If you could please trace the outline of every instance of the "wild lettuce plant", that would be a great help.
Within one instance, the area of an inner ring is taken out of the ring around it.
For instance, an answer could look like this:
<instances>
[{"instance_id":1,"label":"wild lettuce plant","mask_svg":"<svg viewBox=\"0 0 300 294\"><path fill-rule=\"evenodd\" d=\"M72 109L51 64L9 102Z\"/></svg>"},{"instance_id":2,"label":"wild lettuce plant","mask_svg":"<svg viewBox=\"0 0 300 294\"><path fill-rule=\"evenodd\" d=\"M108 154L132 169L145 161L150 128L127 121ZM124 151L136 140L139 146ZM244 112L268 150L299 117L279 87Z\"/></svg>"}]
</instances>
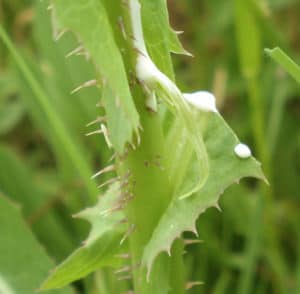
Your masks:
<instances>
[{"instance_id":1,"label":"wild lettuce plant","mask_svg":"<svg viewBox=\"0 0 300 294\"><path fill-rule=\"evenodd\" d=\"M188 94L182 93L175 83L170 53L188 54L182 47L175 32L169 26L166 2L158 0L128 0L124 1L94 0L87 1L55 0L50 5L53 21L53 28L57 39L69 29L78 36L79 46L69 54L82 54L94 64L96 75L94 80L86 82L75 90L96 85L99 89L99 99L106 114L89 124L95 128L88 134L103 134L109 147L114 151L112 162L94 175L91 180L98 180L102 193L95 207L89 208L75 215L90 222L92 230L85 242L59 266L53 272L43 284L42 289L50 289L64 286L102 267L117 267L116 274L120 277L131 279L134 293L184 293L186 287L191 286L186 281L183 259L184 246L196 240L198 235L195 225L196 219L210 207L219 208L218 199L228 186L244 177L264 178L260 165L251 155L250 149L239 141L216 108L214 96L204 91ZM195 240L183 240L184 231L192 231L195 235ZM100 179L104 173L110 173L110 179L104 182Z\"/></svg>"},{"instance_id":2,"label":"wild lettuce plant","mask_svg":"<svg viewBox=\"0 0 300 294\"><path fill-rule=\"evenodd\" d=\"M170 53L189 54L182 47L175 31L170 28L166 0L53 0L48 7L51 13L55 38L59 40L66 33L74 33L78 39L78 48L71 48L68 56L81 55L94 65L95 78L74 89L73 93L95 85L99 91L99 103L105 112L89 124L87 135L103 135L108 147L113 153L110 162L91 177L91 181L97 181L101 194L95 206L84 210L74 216L87 220L91 225L90 234L80 247L76 250L62 263L58 265L42 285L43 290L62 287L102 268L114 268L118 280L130 279L132 288L127 290L138 294L155 293L181 293L200 282L187 280L183 256L185 246L199 240L195 222L210 207L219 208L219 198L227 187L245 177L253 177L265 180L259 163L252 156L250 148L241 142L226 123L217 109L214 95L206 91L183 93L176 84ZM194 239L183 239L186 231L194 232ZM84 178L87 173L80 161L77 165ZM68 141L61 141L72 149Z\"/></svg>"}]
</instances>

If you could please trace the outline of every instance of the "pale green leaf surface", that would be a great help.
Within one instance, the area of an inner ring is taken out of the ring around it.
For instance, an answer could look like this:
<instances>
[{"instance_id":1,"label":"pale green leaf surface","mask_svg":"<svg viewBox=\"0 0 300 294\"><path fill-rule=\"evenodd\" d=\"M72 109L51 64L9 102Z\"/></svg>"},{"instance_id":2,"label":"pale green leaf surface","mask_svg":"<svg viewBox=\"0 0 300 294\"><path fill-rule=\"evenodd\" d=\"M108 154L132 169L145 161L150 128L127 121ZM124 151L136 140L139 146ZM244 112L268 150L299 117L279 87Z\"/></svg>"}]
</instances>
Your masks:
<instances>
[{"instance_id":1,"label":"pale green leaf surface","mask_svg":"<svg viewBox=\"0 0 300 294\"><path fill-rule=\"evenodd\" d=\"M265 52L269 55L281 66L300 84L300 68L284 51L277 47L273 49L265 49Z\"/></svg>"},{"instance_id":2,"label":"pale green leaf surface","mask_svg":"<svg viewBox=\"0 0 300 294\"><path fill-rule=\"evenodd\" d=\"M120 99L114 96L113 91L106 84L103 89L102 96L103 105L104 105L107 117L107 125L109 132L109 139L113 146L123 146L123 142L124 136L130 136L132 130L130 124L123 124L127 120L126 115L123 111L116 112L116 108L120 108Z\"/></svg>"},{"instance_id":3,"label":"pale green leaf surface","mask_svg":"<svg viewBox=\"0 0 300 294\"><path fill-rule=\"evenodd\" d=\"M120 243L126 229L125 225L120 223L124 218L123 211L109 211L118 205L118 199L120 191L119 185L113 185L104 196L100 197L99 201L95 207L86 209L76 215L76 217L79 217L89 221L91 225L91 231L87 239L79 249L78 249L56 268L42 285L42 290L62 287L74 281L84 277L90 273L104 266L117 266L121 261L115 256L119 249L121 248Z\"/></svg>"},{"instance_id":4,"label":"pale green leaf surface","mask_svg":"<svg viewBox=\"0 0 300 294\"><path fill-rule=\"evenodd\" d=\"M114 147L119 152L123 152L125 144L132 141L133 132L138 132L139 122L139 117L131 95L125 70L121 54L115 42L105 9L101 1L93 0L89 1L81 0L76 1L70 0L54 0L56 25L61 28L66 28L70 29L76 33L86 49L89 53L102 79L113 91L114 100L118 99L118 104L114 104L114 115L107 118L112 121L118 116L123 119L121 124L124 128L119 129L119 133L115 133L116 129L110 131L111 142L115 143Z\"/></svg>"},{"instance_id":5,"label":"pale green leaf surface","mask_svg":"<svg viewBox=\"0 0 300 294\"><path fill-rule=\"evenodd\" d=\"M219 114L212 113L202 114L207 116L204 138L209 158L210 170L208 178L206 182L199 192L188 198L182 199L174 199L171 203L162 217L151 238L145 249L143 257L143 264L150 270L155 259L162 251L169 251L174 240L180 236L183 231L195 231L195 222L200 214L204 213L206 209L217 205L220 196L228 186L244 177L254 177L264 179L264 176L261 170L260 165L253 157L246 159L242 159L237 157L234 152L234 147L239 143L238 139Z\"/></svg>"},{"instance_id":6,"label":"pale green leaf surface","mask_svg":"<svg viewBox=\"0 0 300 294\"><path fill-rule=\"evenodd\" d=\"M49 269L52 265L51 261L26 225L21 216L20 211L16 206L11 203L0 194L0 222L1 226L0 243L0 293L7 294L32 294L37 290L41 281L47 274ZM63 290L56 290L48 293L57 293L66 294L73 293L71 289L67 288Z\"/></svg>"}]
</instances>

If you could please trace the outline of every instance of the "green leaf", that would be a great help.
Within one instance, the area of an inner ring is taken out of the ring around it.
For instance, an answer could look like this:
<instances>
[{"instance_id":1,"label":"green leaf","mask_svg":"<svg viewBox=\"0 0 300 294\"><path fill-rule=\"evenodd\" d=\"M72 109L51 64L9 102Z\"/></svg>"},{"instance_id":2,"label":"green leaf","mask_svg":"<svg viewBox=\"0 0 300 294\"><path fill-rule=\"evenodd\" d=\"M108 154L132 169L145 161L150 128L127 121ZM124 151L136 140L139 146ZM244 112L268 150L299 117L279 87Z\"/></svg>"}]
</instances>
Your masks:
<instances>
[{"instance_id":1,"label":"green leaf","mask_svg":"<svg viewBox=\"0 0 300 294\"><path fill-rule=\"evenodd\" d=\"M49 269L53 264L43 249L38 243L26 225L21 216L19 209L0 194L0 221L1 225L0 244L0 293L7 294L15 294L19 293L26 294L33 294L37 289L41 280L45 277ZM73 293L70 288L58 291L52 291L48 293L57 293L66 294Z\"/></svg>"},{"instance_id":2,"label":"green leaf","mask_svg":"<svg viewBox=\"0 0 300 294\"><path fill-rule=\"evenodd\" d=\"M120 241L126 229L125 225L121 223L124 218L123 211L114 211L114 209L118 204L120 193L120 188L118 184L111 186L107 193L99 199L99 201L95 207L86 209L75 216L89 221L91 225L91 231L86 241L84 241L82 246L71 255L60 265L56 268L42 285L42 290L44 290L62 287L74 281L84 277L90 273L104 266L116 266L121 262L115 255L121 247L120 245Z\"/></svg>"},{"instance_id":3,"label":"green leaf","mask_svg":"<svg viewBox=\"0 0 300 294\"><path fill-rule=\"evenodd\" d=\"M141 10L144 36L148 51L152 59L159 69L173 80L174 80L174 76L170 54L170 52L181 54L190 55L182 46L175 31L170 27L166 0L141 0Z\"/></svg>"},{"instance_id":4,"label":"green leaf","mask_svg":"<svg viewBox=\"0 0 300 294\"><path fill-rule=\"evenodd\" d=\"M300 67L284 52L281 48L277 47L273 49L265 49L265 52L269 55L281 66L300 84Z\"/></svg>"},{"instance_id":5,"label":"green leaf","mask_svg":"<svg viewBox=\"0 0 300 294\"><path fill-rule=\"evenodd\" d=\"M75 31L85 48L89 53L100 75L102 80L113 92L114 101L118 101L114 105L114 117L108 116L108 120L114 120L118 115L122 121L121 128L109 130L110 139L116 150L120 153L124 151L125 144L132 141L133 132L138 133L139 121L139 117L131 95L124 65L121 54L114 39L113 33L109 23L106 11L101 1L95 0L88 1L82 0L75 1L71 0L54 0L54 13L56 24L60 29L67 28ZM110 126L114 124L113 122L108 122Z\"/></svg>"},{"instance_id":6,"label":"green leaf","mask_svg":"<svg viewBox=\"0 0 300 294\"><path fill-rule=\"evenodd\" d=\"M23 162L7 147L0 145L0 160L1 164L0 175L0 183L1 191L11 199L21 205L24 216L29 219L39 211L47 202L51 201L50 197L41 189L33 175L32 171L28 166L28 162ZM31 228L41 242L46 245L46 248L50 255L56 258L61 258L74 247L71 236L53 210L49 206L49 210L30 226ZM48 234L50 230L53 234Z\"/></svg>"},{"instance_id":7,"label":"green leaf","mask_svg":"<svg viewBox=\"0 0 300 294\"><path fill-rule=\"evenodd\" d=\"M235 146L239 143L238 139L219 114L215 113L201 113L206 125L204 132L204 138L209 158L210 170L208 178L206 182L199 192L188 198L182 199L174 199L171 203L162 217L151 238L145 249L142 263L148 267L148 274L156 257L163 251L169 252L173 242L176 238L179 238L182 232L187 231L196 232L195 223L200 214L204 213L207 208L212 207L216 207L220 196L228 186L244 177L254 177L264 179L259 163L252 157L245 159L238 158L234 152ZM190 164L198 164L193 161Z\"/></svg>"},{"instance_id":8,"label":"green leaf","mask_svg":"<svg viewBox=\"0 0 300 294\"><path fill-rule=\"evenodd\" d=\"M104 85L102 95L103 103L107 117L107 125L109 132L109 139L113 146L124 146L124 138L126 135L126 133L129 137L132 130L130 124L123 123L127 120L126 113L121 110L116 112L116 108L120 108L120 100L114 96L114 93L108 85Z\"/></svg>"}]
</instances>

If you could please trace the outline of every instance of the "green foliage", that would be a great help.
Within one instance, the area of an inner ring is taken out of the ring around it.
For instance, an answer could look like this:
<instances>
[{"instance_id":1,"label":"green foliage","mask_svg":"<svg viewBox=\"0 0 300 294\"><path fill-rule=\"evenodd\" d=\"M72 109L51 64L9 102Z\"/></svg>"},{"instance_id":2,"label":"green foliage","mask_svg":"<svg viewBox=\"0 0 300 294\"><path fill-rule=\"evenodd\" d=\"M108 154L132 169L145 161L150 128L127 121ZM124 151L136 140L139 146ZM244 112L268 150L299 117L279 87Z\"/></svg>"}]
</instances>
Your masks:
<instances>
[{"instance_id":1,"label":"green foliage","mask_svg":"<svg viewBox=\"0 0 300 294\"><path fill-rule=\"evenodd\" d=\"M36 78L28 67L21 55L17 51L9 39L6 33L2 27L0 27L0 36L9 50L13 56L20 70L31 87L35 98L40 108L42 109L43 113L52 127L56 138L64 150L66 155L68 156L76 168L78 172L82 177L85 181L90 193L91 198L97 191L94 185L89 181L90 175L90 170L86 162L81 155L80 151L74 143L63 122L54 110L52 106L49 102L47 96L41 87Z\"/></svg>"},{"instance_id":2,"label":"green foliage","mask_svg":"<svg viewBox=\"0 0 300 294\"><path fill-rule=\"evenodd\" d=\"M170 52L178 54L183 54L190 55L182 46L182 45L178 39L177 33L172 29L170 28L169 23L167 7L167 2L162 0L157 1L153 1L141 0L141 7L142 21L143 27L145 40L149 54L153 59L153 60L160 70L174 80L174 75L170 56Z\"/></svg>"},{"instance_id":3,"label":"green foliage","mask_svg":"<svg viewBox=\"0 0 300 294\"><path fill-rule=\"evenodd\" d=\"M100 1L91 1L87 4L86 1L68 1L54 0L54 17L55 29L58 35L60 30L69 29L73 30L79 37L88 53L91 57L97 70L103 85L108 88L108 91L112 92L112 97L114 104L110 104L114 111L110 111L108 117L108 123L110 134L110 139L117 152L122 153L126 142L133 142L133 132L138 133L139 121L138 115L132 99L120 50L117 46L114 39L112 29L110 26L105 8Z\"/></svg>"},{"instance_id":4,"label":"green foliage","mask_svg":"<svg viewBox=\"0 0 300 294\"><path fill-rule=\"evenodd\" d=\"M300 67L289 57L279 48L277 47L278 48L270 49L265 49L265 52L269 55L281 66L299 83L300 83Z\"/></svg>"},{"instance_id":5,"label":"green foliage","mask_svg":"<svg viewBox=\"0 0 300 294\"><path fill-rule=\"evenodd\" d=\"M14 206L1 196L0 201L1 240L0 249L0 292L33 293L46 278L49 267L53 266L38 242L58 265L43 284L43 289L55 293L71 293L69 288L60 291L52 290L72 283L77 293L102 294L137 293L182 294L195 285L188 293L236 293L241 294L262 293L287 294L300 292L299 211L299 87L263 54L262 47L283 47L298 63L299 19L299 4L296 0L282 1L235 0L230 6L220 0L190 1L141 0L142 30L146 45L147 60L153 65L150 80L144 79L137 73L136 60L146 52L136 47L136 39L130 18L132 1L70 1L3 0L0 5L1 30L0 59L0 192L21 206L26 224ZM200 112L185 101L182 92L200 89L211 89L217 98L218 114ZM252 154L261 160L271 187L253 179L241 181L239 185L231 185L245 177L264 179L259 163L253 158L240 159L233 152L239 138L251 146ZM299 68L282 50L277 48L265 52L299 82ZM189 55L183 47L194 53L194 57L177 56L172 61L170 52ZM170 19L175 28L186 31L180 38L183 44L169 24ZM96 189L98 182L110 183L107 189ZM107 175L105 167L110 157L110 168ZM90 179L96 169L100 177ZM69 95L78 86L84 89ZM86 137L91 132L104 134ZM215 208L222 207L223 212L218 214Z\"/></svg>"},{"instance_id":6,"label":"green foliage","mask_svg":"<svg viewBox=\"0 0 300 294\"><path fill-rule=\"evenodd\" d=\"M2 193L9 196L12 200L21 205L22 210L28 221L32 223L32 230L39 235L39 239L47 243L49 252L55 257L61 258L67 254L73 247L70 234L69 233L60 221L59 217L55 213L51 212L47 214L36 222L35 219L39 213L39 209L51 201L50 197L43 190L43 188L35 183L35 179L30 168L23 163L15 154L6 147L0 145L0 160L1 164L0 177L0 184ZM10 179L19 178L17 186L13 180ZM48 230L52 230L53 234L48 234ZM60 247L57 247L57 242L59 239Z\"/></svg>"},{"instance_id":7,"label":"green foliage","mask_svg":"<svg viewBox=\"0 0 300 294\"><path fill-rule=\"evenodd\" d=\"M197 123L194 112L187 105L182 95L175 85L155 69L153 78L158 78L157 84L150 80L145 80L145 86L159 98L164 98L167 102L174 103L179 122L183 121L187 131L187 137L197 157L196 161L209 161L210 166L204 162L201 172L201 185L198 184L198 176L191 191L183 195L189 195L196 192L197 196L191 196L192 200L183 200L177 197L169 205L166 211L166 221L164 212L157 228L146 225L143 234L152 235L152 229L154 235L146 246L146 250L143 254L144 262L148 268L148 277L150 277L150 270L155 257L164 250L170 251L173 240L181 235L183 231L193 229L198 216L209 207L215 206L220 193L235 180L245 176L263 177L258 165L253 161L242 161L235 158L234 149L238 141L226 128L222 120L209 126L209 122L206 130L199 128L203 122ZM118 76L112 71L113 66L109 67L103 60L104 54L108 55L109 60L118 60L120 55L114 42L105 11L105 8L98 3L92 3L84 6L80 3L64 3L57 1L54 6L56 24L60 22L79 33L88 52L95 59L102 70L101 74L104 81L102 94L104 98L104 105L108 119L110 137L120 137L118 131L122 132L123 123L120 115L115 116L115 107L120 107L115 103L113 91L118 90L117 83L123 83L126 78L124 69L124 75ZM107 229L112 229L106 222L97 218L92 220L93 224L91 234L86 244L61 265L45 284L44 289L61 286L71 281L82 277L98 267L106 265L106 256L101 254L98 262L91 260L99 249L99 244L107 245L103 241L90 244L89 240L98 241L102 236L102 225ZM133 37L133 43L137 43L138 54L148 54L144 49L142 27L141 28L138 3L131 1L129 7L132 21ZM154 56L168 56L175 42L170 39L171 31L165 23L162 37L167 50L152 51ZM147 17L153 15L146 10L153 9L162 21L166 21L166 9L157 10L157 6L146 6L151 3L146 1L143 9L146 13L144 18L147 23ZM130 219L131 215L140 214L135 220L141 226L144 217L139 211L140 207L134 207L126 213ZM136 286L144 293L153 291L157 287L155 282L152 286ZM96 39L91 36L101 35L107 47L97 45ZM99 26L103 31L92 30L90 24L93 19L95 24L99 21ZM209 137L207 145L200 144L203 131ZM120 151L119 147L123 148L125 141L118 145L113 144L116 151ZM99 206L91 210L99 218ZM153 32L147 36L155 44L155 38ZM132 173L139 163L128 166ZM132 247L133 253L142 250L137 247ZM161 287L161 293L168 293L168 286L163 291ZM147 189L151 190L150 186L144 185L143 190ZM208 152L210 156L208 160L204 155ZM76 12L81 14L80 22L78 22L79 17ZM221 174L215 174L215 170L219 170ZM144 25L150 31L154 29ZM176 169L181 169L181 165L177 165ZM221 176L224 171L224 177L223 182ZM215 156L220 160L215 162ZM148 218L146 222L153 223ZM145 199L146 192L142 191ZM100 221L100 234L98 234L99 226ZM197 168L195 174L200 173ZM218 177L218 184L214 181ZM144 243L137 243L139 247ZM184 138L175 138L181 141ZM138 148L150 148L142 146ZM151 184L155 184L155 178ZM75 269L79 268L79 274ZM184 182L182 178L178 180ZM149 217L155 219L153 215Z\"/></svg>"},{"instance_id":8,"label":"green foliage","mask_svg":"<svg viewBox=\"0 0 300 294\"><path fill-rule=\"evenodd\" d=\"M189 231L197 233L196 227L196 219L210 207L219 207L219 198L230 185L234 183L239 183L240 179L244 177L254 177L264 179L264 175L260 169L260 165L253 157L245 159L238 158L234 152L235 146L240 142L219 114L212 113L203 118L205 127L204 134L205 144L208 152L210 167L209 177L200 191L188 198L182 199L175 198L170 204L154 231L150 241L147 245L144 252L143 261L150 271L154 258L162 251L170 252L172 244L175 238L179 238L184 231ZM195 162L194 157L189 166L189 169L193 170L192 166ZM176 168L181 168L179 164ZM184 182L188 182L187 178Z\"/></svg>"},{"instance_id":9,"label":"green foliage","mask_svg":"<svg viewBox=\"0 0 300 294\"><path fill-rule=\"evenodd\" d=\"M26 225L21 216L19 209L2 195L0 195L0 220L1 224L0 251L1 252L0 259L0 292L9 294L18 293L30 294L35 292L39 287L41 280L49 270L52 265L52 262ZM59 293L63 294L74 293L71 289L67 288L63 290L52 291L48 293ZM15 241L22 241L22 247L20 243Z\"/></svg>"},{"instance_id":10,"label":"green foliage","mask_svg":"<svg viewBox=\"0 0 300 294\"><path fill-rule=\"evenodd\" d=\"M257 23L257 19L254 13L254 1L248 0L235 0L235 10L237 38L237 43L239 47L239 54L241 66L244 75L248 78L252 78L258 74L260 70L261 64L261 50L262 52L261 43L261 39L259 27Z\"/></svg>"},{"instance_id":11,"label":"green foliage","mask_svg":"<svg viewBox=\"0 0 300 294\"><path fill-rule=\"evenodd\" d=\"M5 78L1 79L1 84L0 86L2 90L2 95L0 99L0 135L4 135L10 132L14 127L22 118L25 112L24 107L20 101L16 101L13 99L9 99L9 95L13 93L14 87L12 77L12 73L7 75Z\"/></svg>"},{"instance_id":12,"label":"green foliage","mask_svg":"<svg viewBox=\"0 0 300 294\"><path fill-rule=\"evenodd\" d=\"M116 255L121 249L120 243L126 227L120 227L121 222L124 218L123 212L112 213L118 204L119 191L120 189L119 185L113 185L99 200L97 205L92 208L88 208L74 216L80 218L87 220L91 225L91 231L86 241L84 241L82 246L78 249L61 264L56 268L42 285L42 289L44 290L62 287L74 281L86 276L88 274L104 266L111 266L121 264Z\"/></svg>"}]
</instances>

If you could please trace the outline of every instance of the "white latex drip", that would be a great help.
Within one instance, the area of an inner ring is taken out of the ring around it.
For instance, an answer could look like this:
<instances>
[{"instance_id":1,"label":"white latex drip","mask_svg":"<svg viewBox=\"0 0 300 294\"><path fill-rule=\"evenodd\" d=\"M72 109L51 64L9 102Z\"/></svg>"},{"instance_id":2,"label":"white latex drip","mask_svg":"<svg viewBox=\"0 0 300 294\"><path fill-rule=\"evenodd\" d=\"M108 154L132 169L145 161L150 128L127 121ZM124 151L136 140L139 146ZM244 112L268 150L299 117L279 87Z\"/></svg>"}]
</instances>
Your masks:
<instances>
[{"instance_id":1,"label":"white latex drip","mask_svg":"<svg viewBox=\"0 0 300 294\"><path fill-rule=\"evenodd\" d=\"M249 158L251 155L251 151L249 147L245 144L239 143L234 149L235 154L240 158Z\"/></svg>"},{"instance_id":2,"label":"white latex drip","mask_svg":"<svg viewBox=\"0 0 300 294\"><path fill-rule=\"evenodd\" d=\"M191 93L187 93L183 94L183 96L190 104L194 106L198 109L205 112L218 112L217 108L216 107L216 100L215 96L211 93L207 91L196 91L198 92Z\"/></svg>"}]
</instances>

